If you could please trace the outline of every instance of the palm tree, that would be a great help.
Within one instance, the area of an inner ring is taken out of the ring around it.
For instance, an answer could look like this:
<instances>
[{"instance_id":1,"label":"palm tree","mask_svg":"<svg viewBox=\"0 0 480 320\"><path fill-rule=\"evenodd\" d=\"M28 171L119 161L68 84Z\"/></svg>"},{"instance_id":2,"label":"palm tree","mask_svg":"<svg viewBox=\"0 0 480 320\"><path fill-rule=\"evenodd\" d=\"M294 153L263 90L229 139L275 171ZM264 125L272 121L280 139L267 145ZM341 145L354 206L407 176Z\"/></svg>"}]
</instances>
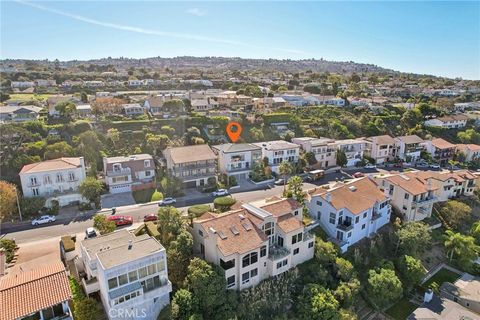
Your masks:
<instances>
[{"instance_id":1,"label":"palm tree","mask_svg":"<svg viewBox=\"0 0 480 320\"><path fill-rule=\"evenodd\" d=\"M282 161L279 167L279 173L283 176L284 182L284 191L283 191L285 194L286 186L286 177L287 175L291 175L293 172L293 168L291 164L287 161Z\"/></svg>"},{"instance_id":2,"label":"palm tree","mask_svg":"<svg viewBox=\"0 0 480 320\"><path fill-rule=\"evenodd\" d=\"M454 254L461 260L467 262L473 260L478 254L480 248L475 243L475 239L470 236L463 235L460 233L456 233L450 230L447 230L446 233L447 238L444 243L446 248L450 255L449 259L452 260Z\"/></svg>"}]
</instances>

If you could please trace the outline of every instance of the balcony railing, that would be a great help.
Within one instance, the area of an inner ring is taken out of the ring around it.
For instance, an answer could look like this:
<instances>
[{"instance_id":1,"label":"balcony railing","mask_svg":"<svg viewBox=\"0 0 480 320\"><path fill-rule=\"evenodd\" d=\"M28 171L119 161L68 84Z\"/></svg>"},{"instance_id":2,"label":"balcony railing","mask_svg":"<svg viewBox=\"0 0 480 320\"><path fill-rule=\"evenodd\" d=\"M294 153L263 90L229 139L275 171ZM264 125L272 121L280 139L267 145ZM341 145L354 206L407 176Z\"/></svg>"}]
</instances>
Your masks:
<instances>
[{"instance_id":1,"label":"balcony railing","mask_svg":"<svg viewBox=\"0 0 480 320\"><path fill-rule=\"evenodd\" d=\"M437 197L431 196L424 199L419 199L415 201L412 202L412 207L420 206L432 203L433 202L437 199L435 198Z\"/></svg>"},{"instance_id":2,"label":"balcony railing","mask_svg":"<svg viewBox=\"0 0 480 320\"><path fill-rule=\"evenodd\" d=\"M271 260L277 260L286 256L290 254L290 250L284 247L281 247L277 245L274 245L269 248L269 253L268 258Z\"/></svg>"},{"instance_id":3,"label":"balcony railing","mask_svg":"<svg viewBox=\"0 0 480 320\"><path fill-rule=\"evenodd\" d=\"M343 231L349 231L353 229L353 223L350 222L350 223L343 222L343 223L337 225L337 229L339 229Z\"/></svg>"},{"instance_id":4,"label":"balcony railing","mask_svg":"<svg viewBox=\"0 0 480 320\"><path fill-rule=\"evenodd\" d=\"M373 210L372 217L372 221L379 219L382 215L380 214L378 210Z\"/></svg>"},{"instance_id":5,"label":"balcony railing","mask_svg":"<svg viewBox=\"0 0 480 320\"><path fill-rule=\"evenodd\" d=\"M117 170L107 171L107 176L111 177L116 176L126 175L130 175L131 171L130 168L124 168Z\"/></svg>"},{"instance_id":6,"label":"balcony railing","mask_svg":"<svg viewBox=\"0 0 480 320\"><path fill-rule=\"evenodd\" d=\"M310 240L314 238L314 235L309 232L304 232L303 235L303 241L305 242Z\"/></svg>"}]
</instances>

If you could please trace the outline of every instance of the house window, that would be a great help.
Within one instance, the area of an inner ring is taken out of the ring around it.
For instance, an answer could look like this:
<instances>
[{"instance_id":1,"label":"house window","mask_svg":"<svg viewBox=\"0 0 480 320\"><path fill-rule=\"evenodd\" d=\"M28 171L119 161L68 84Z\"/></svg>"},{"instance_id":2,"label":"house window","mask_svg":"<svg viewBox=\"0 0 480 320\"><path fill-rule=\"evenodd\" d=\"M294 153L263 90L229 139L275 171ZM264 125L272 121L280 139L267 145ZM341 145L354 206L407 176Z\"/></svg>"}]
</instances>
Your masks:
<instances>
[{"instance_id":1,"label":"house window","mask_svg":"<svg viewBox=\"0 0 480 320\"><path fill-rule=\"evenodd\" d=\"M277 242L278 246L283 247L284 243L284 241L283 237L279 236L277 236Z\"/></svg>"},{"instance_id":2,"label":"house window","mask_svg":"<svg viewBox=\"0 0 480 320\"><path fill-rule=\"evenodd\" d=\"M235 286L235 275L233 275L227 278L227 288L230 288Z\"/></svg>"},{"instance_id":3,"label":"house window","mask_svg":"<svg viewBox=\"0 0 480 320\"><path fill-rule=\"evenodd\" d=\"M147 267L143 267L139 269L139 277L142 278L146 277L148 275L147 271Z\"/></svg>"},{"instance_id":4,"label":"house window","mask_svg":"<svg viewBox=\"0 0 480 320\"><path fill-rule=\"evenodd\" d=\"M322 202L318 200L316 201L318 202L316 202L318 206L322 206Z\"/></svg>"},{"instance_id":5,"label":"house window","mask_svg":"<svg viewBox=\"0 0 480 320\"><path fill-rule=\"evenodd\" d=\"M367 216L367 212L364 212L363 217L364 218L368 217Z\"/></svg>"},{"instance_id":6,"label":"house window","mask_svg":"<svg viewBox=\"0 0 480 320\"><path fill-rule=\"evenodd\" d=\"M165 264L164 260L162 260L156 264L157 266L158 273L159 272L161 272L165 270Z\"/></svg>"},{"instance_id":7,"label":"house window","mask_svg":"<svg viewBox=\"0 0 480 320\"><path fill-rule=\"evenodd\" d=\"M267 222L263 227L262 225L262 229L264 232L269 238L269 244L272 245L274 241L274 232L275 234L274 227L274 223L272 222Z\"/></svg>"},{"instance_id":8,"label":"house window","mask_svg":"<svg viewBox=\"0 0 480 320\"><path fill-rule=\"evenodd\" d=\"M117 277L113 277L115 278L111 278L108 280L108 284L109 290L116 288L118 285Z\"/></svg>"},{"instance_id":9,"label":"house window","mask_svg":"<svg viewBox=\"0 0 480 320\"><path fill-rule=\"evenodd\" d=\"M355 221L355 223L358 223L359 221L359 216L356 216Z\"/></svg>"},{"instance_id":10,"label":"house window","mask_svg":"<svg viewBox=\"0 0 480 320\"><path fill-rule=\"evenodd\" d=\"M308 248L312 248L314 246L314 242L313 241L308 244Z\"/></svg>"},{"instance_id":11,"label":"house window","mask_svg":"<svg viewBox=\"0 0 480 320\"><path fill-rule=\"evenodd\" d=\"M56 177L56 181L59 182L63 182L63 175L61 173L57 173Z\"/></svg>"},{"instance_id":12,"label":"house window","mask_svg":"<svg viewBox=\"0 0 480 320\"><path fill-rule=\"evenodd\" d=\"M242 284L248 283L249 282L250 272L245 272L247 273L243 273L242 276Z\"/></svg>"},{"instance_id":13,"label":"house window","mask_svg":"<svg viewBox=\"0 0 480 320\"><path fill-rule=\"evenodd\" d=\"M252 278L258 275L258 270L256 267L254 270L253 268L250 272L250 278Z\"/></svg>"},{"instance_id":14,"label":"house window","mask_svg":"<svg viewBox=\"0 0 480 320\"><path fill-rule=\"evenodd\" d=\"M146 168L150 167L150 160L144 160L144 167Z\"/></svg>"},{"instance_id":15,"label":"house window","mask_svg":"<svg viewBox=\"0 0 480 320\"><path fill-rule=\"evenodd\" d=\"M127 274L123 274L118 277L119 286L120 286L124 285L128 283L128 278Z\"/></svg>"},{"instance_id":16,"label":"house window","mask_svg":"<svg viewBox=\"0 0 480 320\"><path fill-rule=\"evenodd\" d=\"M145 171L145 176L150 176L151 174L151 172L149 171Z\"/></svg>"},{"instance_id":17,"label":"house window","mask_svg":"<svg viewBox=\"0 0 480 320\"><path fill-rule=\"evenodd\" d=\"M262 257L266 256L267 251L267 247L266 246L262 246L260 250L260 257Z\"/></svg>"},{"instance_id":18,"label":"house window","mask_svg":"<svg viewBox=\"0 0 480 320\"><path fill-rule=\"evenodd\" d=\"M230 259L232 260L225 261L222 259L220 259L220 266L225 270L227 270L233 268L235 265L235 259Z\"/></svg>"},{"instance_id":19,"label":"house window","mask_svg":"<svg viewBox=\"0 0 480 320\"><path fill-rule=\"evenodd\" d=\"M154 264L150 265L148 267L148 275L152 275L156 273L156 265Z\"/></svg>"},{"instance_id":20,"label":"house window","mask_svg":"<svg viewBox=\"0 0 480 320\"><path fill-rule=\"evenodd\" d=\"M75 179L75 174L73 172L69 172L69 179L70 181L74 181Z\"/></svg>"},{"instance_id":21,"label":"house window","mask_svg":"<svg viewBox=\"0 0 480 320\"><path fill-rule=\"evenodd\" d=\"M404 199L408 200L409 199L409 195L410 194L406 193L405 192Z\"/></svg>"},{"instance_id":22,"label":"house window","mask_svg":"<svg viewBox=\"0 0 480 320\"><path fill-rule=\"evenodd\" d=\"M364 227L367 225L363 224L362 226L362 230L366 228Z\"/></svg>"},{"instance_id":23,"label":"house window","mask_svg":"<svg viewBox=\"0 0 480 320\"><path fill-rule=\"evenodd\" d=\"M277 263L277 269L281 268L287 265L288 263L288 259L285 259Z\"/></svg>"},{"instance_id":24,"label":"house window","mask_svg":"<svg viewBox=\"0 0 480 320\"><path fill-rule=\"evenodd\" d=\"M350 238L352 234L352 232L349 232L347 235L348 238Z\"/></svg>"},{"instance_id":25,"label":"house window","mask_svg":"<svg viewBox=\"0 0 480 320\"><path fill-rule=\"evenodd\" d=\"M298 233L298 234L292 236L292 244L294 244L298 242L302 241L302 237L303 235L302 233Z\"/></svg>"},{"instance_id":26,"label":"house window","mask_svg":"<svg viewBox=\"0 0 480 320\"><path fill-rule=\"evenodd\" d=\"M296 216L298 215L298 211L297 209L294 213L295 217Z\"/></svg>"},{"instance_id":27,"label":"house window","mask_svg":"<svg viewBox=\"0 0 480 320\"><path fill-rule=\"evenodd\" d=\"M293 255L297 255L299 252L299 248L296 248L295 250L294 248Z\"/></svg>"},{"instance_id":28,"label":"house window","mask_svg":"<svg viewBox=\"0 0 480 320\"><path fill-rule=\"evenodd\" d=\"M136 270L132 271L128 273L129 282L132 282L138 280L138 274Z\"/></svg>"},{"instance_id":29,"label":"house window","mask_svg":"<svg viewBox=\"0 0 480 320\"><path fill-rule=\"evenodd\" d=\"M44 184L49 184L53 183L51 181L50 175L45 175L44 178Z\"/></svg>"},{"instance_id":30,"label":"house window","mask_svg":"<svg viewBox=\"0 0 480 320\"><path fill-rule=\"evenodd\" d=\"M336 214L332 212L331 211L330 216L329 220L330 224L335 224L336 218Z\"/></svg>"},{"instance_id":31,"label":"house window","mask_svg":"<svg viewBox=\"0 0 480 320\"><path fill-rule=\"evenodd\" d=\"M33 188L32 191L34 196L39 196L39 189L37 188Z\"/></svg>"},{"instance_id":32,"label":"house window","mask_svg":"<svg viewBox=\"0 0 480 320\"><path fill-rule=\"evenodd\" d=\"M257 262L258 260L258 254L257 252L253 252L243 257L242 262L242 267L244 268L248 266Z\"/></svg>"},{"instance_id":33,"label":"house window","mask_svg":"<svg viewBox=\"0 0 480 320\"><path fill-rule=\"evenodd\" d=\"M31 177L30 180L31 185L35 186L36 184L37 186L37 178L35 177Z\"/></svg>"},{"instance_id":34,"label":"house window","mask_svg":"<svg viewBox=\"0 0 480 320\"><path fill-rule=\"evenodd\" d=\"M198 230L199 235L203 237L204 234L203 234L202 230Z\"/></svg>"}]
</instances>

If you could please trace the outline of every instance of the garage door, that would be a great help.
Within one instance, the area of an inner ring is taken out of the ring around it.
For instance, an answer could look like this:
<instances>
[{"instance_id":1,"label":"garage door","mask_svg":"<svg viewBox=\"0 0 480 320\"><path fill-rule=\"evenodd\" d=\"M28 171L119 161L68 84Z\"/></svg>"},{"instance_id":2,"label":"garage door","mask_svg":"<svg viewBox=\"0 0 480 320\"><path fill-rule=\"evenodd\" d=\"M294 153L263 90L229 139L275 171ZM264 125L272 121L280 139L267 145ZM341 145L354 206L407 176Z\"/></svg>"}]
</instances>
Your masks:
<instances>
[{"instance_id":1,"label":"garage door","mask_svg":"<svg viewBox=\"0 0 480 320\"><path fill-rule=\"evenodd\" d=\"M184 182L183 184L184 188L195 188L196 186L196 181L195 180L193 181Z\"/></svg>"},{"instance_id":2,"label":"garage door","mask_svg":"<svg viewBox=\"0 0 480 320\"><path fill-rule=\"evenodd\" d=\"M129 184L125 185L122 185L110 186L110 193L118 193L131 192L131 185Z\"/></svg>"}]
</instances>

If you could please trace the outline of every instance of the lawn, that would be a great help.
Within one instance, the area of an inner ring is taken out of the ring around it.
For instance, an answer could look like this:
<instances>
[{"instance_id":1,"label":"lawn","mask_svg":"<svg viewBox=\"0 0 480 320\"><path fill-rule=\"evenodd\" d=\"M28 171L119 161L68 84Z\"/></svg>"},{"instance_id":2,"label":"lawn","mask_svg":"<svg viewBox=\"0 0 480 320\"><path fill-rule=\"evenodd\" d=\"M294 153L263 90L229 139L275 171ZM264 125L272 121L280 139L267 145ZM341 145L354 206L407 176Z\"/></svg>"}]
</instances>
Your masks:
<instances>
[{"instance_id":1,"label":"lawn","mask_svg":"<svg viewBox=\"0 0 480 320\"><path fill-rule=\"evenodd\" d=\"M44 101L49 98L52 94L32 94L28 93L30 94L9 94L10 96L10 100L21 100L26 101L33 100Z\"/></svg>"},{"instance_id":2,"label":"lawn","mask_svg":"<svg viewBox=\"0 0 480 320\"><path fill-rule=\"evenodd\" d=\"M139 190L135 191L132 192L134 199L137 204L140 203L146 203L151 201L151 197L155 190L156 189L147 189L143 190Z\"/></svg>"},{"instance_id":3,"label":"lawn","mask_svg":"<svg viewBox=\"0 0 480 320\"><path fill-rule=\"evenodd\" d=\"M431 285L431 284L435 282L438 286L440 286L445 282L452 282L452 283L460 277L458 274L449 270L442 268L426 282L421 286L428 289Z\"/></svg>"},{"instance_id":4,"label":"lawn","mask_svg":"<svg viewBox=\"0 0 480 320\"><path fill-rule=\"evenodd\" d=\"M403 320L407 318L417 307L416 305L410 302L405 298L403 298L387 310L386 309L386 313L392 317L394 319Z\"/></svg>"}]
</instances>

